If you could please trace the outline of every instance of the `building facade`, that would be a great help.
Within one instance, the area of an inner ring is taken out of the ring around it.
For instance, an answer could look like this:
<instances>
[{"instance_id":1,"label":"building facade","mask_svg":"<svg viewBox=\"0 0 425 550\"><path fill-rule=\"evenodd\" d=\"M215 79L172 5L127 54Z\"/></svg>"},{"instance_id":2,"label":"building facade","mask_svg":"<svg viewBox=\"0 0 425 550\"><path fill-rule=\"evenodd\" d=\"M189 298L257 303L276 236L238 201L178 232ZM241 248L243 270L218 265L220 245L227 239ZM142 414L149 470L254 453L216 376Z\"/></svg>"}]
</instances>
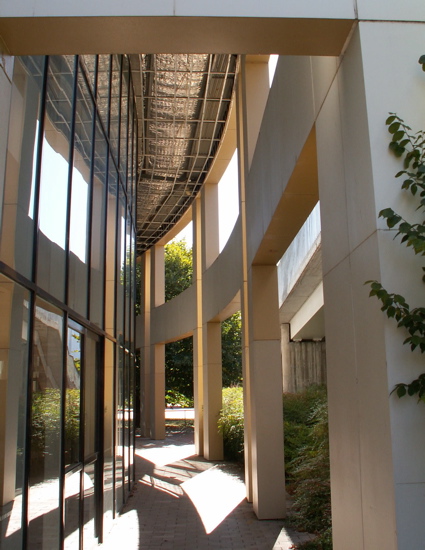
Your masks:
<instances>
[{"instance_id":1,"label":"building facade","mask_svg":"<svg viewBox=\"0 0 425 550\"><path fill-rule=\"evenodd\" d=\"M276 485L276 477L284 477L282 418L282 373L277 264L320 198L322 267L328 386L334 549L420 549L425 539L425 411L420 403L390 393L397 381L411 381L423 371L423 356L403 346L404 336L369 297L365 281L375 278L416 306L424 299L420 259L399 245L377 212L388 206L414 221L416 204L403 194L395 177L401 162L388 151L387 112L397 112L415 131L425 127L425 76L417 62L425 41L425 7L421 1L333 0L313 5L309 0L259 3L176 0L159 5L146 2L73 3L69 6L30 1L0 6L0 33L4 49L0 74L1 304L1 386L2 548L29 548L36 539L46 549L76 539L89 548L121 506L132 479L132 399L134 347L141 348L142 430L156 439L164 436L164 344L185 336L194 335L195 441L198 453L212 459L221 457L221 442L215 429L221 394L220 321L241 308L243 324L245 422L245 459L247 494L259 519L285 515L285 487ZM130 56L143 52L240 54L234 102L215 161L180 225L192 217L194 229L194 284L181 295L165 304L163 293L163 245L179 226L140 255L142 312L132 333L137 220L134 210L139 127L134 108L138 70ZM238 150L240 214L232 234L221 254L218 245L217 182L236 146ZM42 159L56 153L55 186L50 187ZM268 84L267 54L281 54L272 86ZM53 190L58 195L56 207L51 207Z\"/></svg>"}]
</instances>

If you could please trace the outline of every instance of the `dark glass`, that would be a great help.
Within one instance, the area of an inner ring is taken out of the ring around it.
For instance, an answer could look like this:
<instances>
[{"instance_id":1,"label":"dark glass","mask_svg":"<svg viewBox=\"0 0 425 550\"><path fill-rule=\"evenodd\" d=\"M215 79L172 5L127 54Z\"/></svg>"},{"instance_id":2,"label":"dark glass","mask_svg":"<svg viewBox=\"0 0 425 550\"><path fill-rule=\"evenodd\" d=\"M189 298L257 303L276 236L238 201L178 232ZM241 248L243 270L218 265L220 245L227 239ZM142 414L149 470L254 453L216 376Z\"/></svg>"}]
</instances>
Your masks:
<instances>
[{"instance_id":1,"label":"dark glass","mask_svg":"<svg viewBox=\"0 0 425 550\"><path fill-rule=\"evenodd\" d=\"M84 468L83 483L83 489L84 503L83 508L84 512L83 527L83 548L86 549L94 548L97 542L95 520L96 516L95 511L96 486L95 485L96 471L97 463L91 462L93 463L86 464Z\"/></svg>"},{"instance_id":2,"label":"dark glass","mask_svg":"<svg viewBox=\"0 0 425 550\"><path fill-rule=\"evenodd\" d=\"M94 160L93 187L92 216L91 255L90 310L90 320L102 328L104 324L103 314L104 310L104 284L105 276L104 272L105 266L105 243L106 233L105 229L106 219L106 204L107 152L107 144L101 126L97 120L96 129Z\"/></svg>"},{"instance_id":3,"label":"dark glass","mask_svg":"<svg viewBox=\"0 0 425 550\"><path fill-rule=\"evenodd\" d=\"M112 58L112 69L111 92L110 109L109 132L110 145L112 154L117 163L119 159L119 144L120 122L120 105L121 71L120 62L121 56L114 55Z\"/></svg>"},{"instance_id":4,"label":"dark glass","mask_svg":"<svg viewBox=\"0 0 425 550\"><path fill-rule=\"evenodd\" d=\"M90 457L95 453L96 447L96 407L97 397L96 386L97 380L98 346L97 341L91 333L87 333L85 341L83 373L84 381L84 455L85 459Z\"/></svg>"},{"instance_id":5,"label":"dark glass","mask_svg":"<svg viewBox=\"0 0 425 550\"><path fill-rule=\"evenodd\" d=\"M71 202L69 240L69 273L68 302L69 306L83 316L87 317L89 235L89 208L91 169L94 106L83 74L79 71L77 88L75 120L74 149L71 188Z\"/></svg>"},{"instance_id":6,"label":"dark glass","mask_svg":"<svg viewBox=\"0 0 425 550\"><path fill-rule=\"evenodd\" d=\"M0 274L0 310L1 314L0 333L0 439L7 444L0 446L0 485L3 502L0 506L0 513L2 520L0 524L0 549L5 550L13 550L20 547L22 539L22 499L24 472L25 441L27 409L26 388L28 362L29 292Z\"/></svg>"},{"instance_id":7,"label":"dark glass","mask_svg":"<svg viewBox=\"0 0 425 550\"><path fill-rule=\"evenodd\" d=\"M115 382L116 400L116 424L115 447L115 505L117 513L121 510L123 503L123 489L124 477L123 473L124 463L124 427L123 423L124 419L123 402L123 385L124 363L124 350L122 347L118 347L117 354L117 369Z\"/></svg>"},{"instance_id":8,"label":"dark glass","mask_svg":"<svg viewBox=\"0 0 425 550\"><path fill-rule=\"evenodd\" d=\"M115 347L113 342L106 339L105 344L104 383L104 452L103 493L104 527L104 531L107 532L112 524L114 507L114 491L113 482L114 474L113 470L114 442L114 410L113 406L114 400L114 367Z\"/></svg>"},{"instance_id":9,"label":"dark glass","mask_svg":"<svg viewBox=\"0 0 425 550\"><path fill-rule=\"evenodd\" d=\"M128 114L129 92L129 65L127 56L122 56L122 72L121 105L120 128L120 156L119 160L120 172L120 178L125 189L127 185L127 171L128 161L127 157L128 133Z\"/></svg>"},{"instance_id":10,"label":"dark glass","mask_svg":"<svg viewBox=\"0 0 425 550\"><path fill-rule=\"evenodd\" d=\"M74 57L67 57L51 56L49 60L49 65L46 96L46 111L44 121L44 127L40 183L37 282L42 288L60 300L64 301L65 279L65 254L69 163L74 75Z\"/></svg>"},{"instance_id":11,"label":"dark glass","mask_svg":"<svg viewBox=\"0 0 425 550\"><path fill-rule=\"evenodd\" d=\"M38 57L15 59L10 115L11 124L9 130L3 204L3 210L0 203L0 216L2 224L0 247L0 259L8 265L26 277L32 279L33 242L34 226L34 202L36 191L36 175L37 153L42 82L42 78L44 67L44 58Z\"/></svg>"},{"instance_id":12,"label":"dark glass","mask_svg":"<svg viewBox=\"0 0 425 550\"><path fill-rule=\"evenodd\" d=\"M33 368L31 374L32 385L31 440L29 477L28 518L28 538L31 542L32 547L47 550L58 548L60 519L59 506L59 495L61 412L63 357L63 317L60 311L44 301L37 299L35 312L32 356Z\"/></svg>"},{"instance_id":13,"label":"dark glass","mask_svg":"<svg viewBox=\"0 0 425 550\"><path fill-rule=\"evenodd\" d=\"M66 375L65 402L65 432L64 436L65 442L65 467L81 462L80 441L81 403L82 358L83 348L82 334L68 327L68 345Z\"/></svg>"},{"instance_id":14,"label":"dark glass","mask_svg":"<svg viewBox=\"0 0 425 550\"><path fill-rule=\"evenodd\" d=\"M126 253L126 204L124 192L120 186L119 191L118 220L118 233L116 241L117 255L117 264L118 274L116 284L117 300L116 304L117 310L116 315L117 321L116 331L117 339L120 344L123 344L124 340L124 316L125 294L125 285Z\"/></svg>"},{"instance_id":15,"label":"dark glass","mask_svg":"<svg viewBox=\"0 0 425 550\"><path fill-rule=\"evenodd\" d=\"M97 107L103 126L107 131L109 119L108 115L109 109L109 95L110 65L111 55L98 55L98 66L97 89Z\"/></svg>"},{"instance_id":16,"label":"dark glass","mask_svg":"<svg viewBox=\"0 0 425 550\"><path fill-rule=\"evenodd\" d=\"M115 278L117 246L116 229L116 213L117 201L118 179L117 171L113 162L112 157L110 157L109 165L108 186L107 220L106 233L107 242L106 245L106 281L105 304L105 329L111 336L115 336Z\"/></svg>"}]
</instances>

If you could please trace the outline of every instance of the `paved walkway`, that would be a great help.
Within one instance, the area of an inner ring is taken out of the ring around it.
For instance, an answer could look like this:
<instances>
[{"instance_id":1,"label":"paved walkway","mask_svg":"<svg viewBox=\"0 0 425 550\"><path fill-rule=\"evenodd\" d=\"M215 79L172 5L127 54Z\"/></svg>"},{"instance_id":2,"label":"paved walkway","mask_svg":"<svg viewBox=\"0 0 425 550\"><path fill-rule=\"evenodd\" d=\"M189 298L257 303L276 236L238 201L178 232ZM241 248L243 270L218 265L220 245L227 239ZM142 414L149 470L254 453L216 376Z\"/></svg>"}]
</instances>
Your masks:
<instances>
[{"instance_id":1,"label":"paved walkway","mask_svg":"<svg viewBox=\"0 0 425 550\"><path fill-rule=\"evenodd\" d=\"M169 434L164 442L138 438L136 453L136 485L121 515L116 521L112 530L98 550L156 550L160 548L172 550L202 550L206 549L241 550L249 549L270 550L290 550L294 544L312 537L283 527L282 520L264 521L257 520L251 505L246 500L241 468L226 462L210 462L194 455L193 434L189 429L180 433Z\"/></svg>"}]
</instances>

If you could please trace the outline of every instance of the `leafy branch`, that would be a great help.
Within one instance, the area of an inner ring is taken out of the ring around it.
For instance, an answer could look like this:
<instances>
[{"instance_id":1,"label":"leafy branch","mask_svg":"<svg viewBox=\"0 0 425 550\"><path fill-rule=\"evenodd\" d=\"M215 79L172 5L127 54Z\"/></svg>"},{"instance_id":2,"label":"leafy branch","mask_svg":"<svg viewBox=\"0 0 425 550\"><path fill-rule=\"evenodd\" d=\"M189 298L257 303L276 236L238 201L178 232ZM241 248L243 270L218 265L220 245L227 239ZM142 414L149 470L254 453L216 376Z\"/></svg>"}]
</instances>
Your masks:
<instances>
[{"instance_id":1,"label":"leafy branch","mask_svg":"<svg viewBox=\"0 0 425 550\"><path fill-rule=\"evenodd\" d=\"M425 131L422 130L414 134L409 126L393 112L385 122L392 137L388 148L399 158L403 157L404 169L398 172L395 177L403 177L402 189L409 193L419 201L417 209L425 214ZM425 307L410 308L402 294L390 293L378 281L366 281L371 287L370 296L376 296L382 303L381 309L389 318L393 318L397 323L397 327L406 329L409 335L403 343L409 345L413 352L417 347L421 353L425 353ZM401 237L401 242L414 251L415 255L425 256L425 218L420 222L411 224L391 208L385 208L379 212L379 218L385 218L388 229L398 229L394 238ZM425 373L422 373L418 378L409 383L397 383L393 390L400 397L407 395L412 396L417 395L418 399L425 402ZM425 54L418 60L425 72ZM425 282L425 275L422 273L422 281ZM425 272L424 266L421 272Z\"/></svg>"}]
</instances>

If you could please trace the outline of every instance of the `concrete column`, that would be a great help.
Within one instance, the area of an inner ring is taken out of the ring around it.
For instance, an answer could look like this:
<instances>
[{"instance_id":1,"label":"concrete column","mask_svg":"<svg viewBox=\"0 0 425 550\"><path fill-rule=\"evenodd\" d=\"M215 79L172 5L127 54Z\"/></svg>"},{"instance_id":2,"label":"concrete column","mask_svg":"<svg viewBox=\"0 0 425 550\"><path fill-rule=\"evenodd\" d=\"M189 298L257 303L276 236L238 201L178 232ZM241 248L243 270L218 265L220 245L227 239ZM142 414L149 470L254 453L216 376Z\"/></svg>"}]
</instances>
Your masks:
<instances>
[{"instance_id":1,"label":"concrete column","mask_svg":"<svg viewBox=\"0 0 425 550\"><path fill-rule=\"evenodd\" d=\"M248 312L250 328L249 341L249 357L251 388L250 402L251 406L252 454L252 482L254 510L259 519L272 519L285 517L286 509L284 470L282 380L282 373L280 347L280 333L278 309L277 266L252 266L248 279L248 289L249 293Z\"/></svg>"},{"instance_id":2,"label":"concrete column","mask_svg":"<svg viewBox=\"0 0 425 550\"><path fill-rule=\"evenodd\" d=\"M222 367L221 344L221 322L209 322L204 327L204 344L203 348L204 356L204 370L203 374L204 400L204 457L209 460L223 460L223 437L218 433L217 423L222 404Z\"/></svg>"},{"instance_id":3,"label":"concrete column","mask_svg":"<svg viewBox=\"0 0 425 550\"><path fill-rule=\"evenodd\" d=\"M143 332L142 336L141 353L140 391L141 417L141 433L143 437L149 437L150 433L150 417L151 409L150 405L151 399L150 393L151 381L150 371L151 367L151 347L150 343L151 337L151 251L149 250L143 254L141 261L142 265L141 270L142 274L141 309L143 318L142 327Z\"/></svg>"},{"instance_id":4,"label":"concrete column","mask_svg":"<svg viewBox=\"0 0 425 550\"><path fill-rule=\"evenodd\" d=\"M281 346L282 366L283 388L283 392L293 392L293 388L292 371L290 361L290 325L287 323L283 323L280 325L281 331Z\"/></svg>"},{"instance_id":5,"label":"concrete column","mask_svg":"<svg viewBox=\"0 0 425 550\"><path fill-rule=\"evenodd\" d=\"M219 227L218 204L218 184L214 183L209 183L204 186L201 195L202 219L202 236L203 240L202 253L202 270L204 271L210 267L217 257L219 253Z\"/></svg>"},{"instance_id":6,"label":"concrete column","mask_svg":"<svg viewBox=\"0 0 425 550\"><path fill-rule=\"evenodd\" d=\"M151 346L150 355L150 410L150 434L153 439L165 439L165 433L165 344L156 344ZM165 297L165 289L164 246L159 245L155 245L151 250L151 310L163 304Z\"/></svg>"},{"instance_id":7,"label":"concrete column","mask_svg":"<svg viewBox=\"0 0 425 550\"><path fill-rule=\"evenodd\" d=\"M2 210L5 173L7 151L8 135L10 108L12 85L12 81L14 58L6 54L6 49L0 37L0 127L5 130L0 133L0 226L1 228L2 216Z\"/></svg>"},{"instance_id":8,"label":"concrete column","mask_svg":"<svg viewBox=\"0 0 425 550\"><path fill-rule=\"evenodd\" d=\"M247 221L246 208L246 193L245 188L246 180L252 160L269 91L268 80L268 66L265 58L260 58L260 63L254 63L259 60L256 56L242 56L240 74L237 88L236 101L237 135L240 209L242 232L242 266L241 303L242 327L242 354L244 399L244 443L245 481L247 493L247 501L254 501L253 472L256 467L253 462L252 407L252 382L251 377L250 328L251 319L249 313L250 309L248 285ZM258 502L258 490L255 498Z\"/></svg>"},{"instance_id":9,"label":"concrete column","mask_svg":"<svg viewBox=\"0 0 425 550\"><path fill-rule=\"evenodd\" d=\"M321 204L324 292L327 353L332 502L334 547L349 550L383 548L405 550L422 547L425 536L424 510L425 506L425 407L406 397L400 400L390 393L396 382L414 380L423 370L423 358L419 352L411 352L402 342L407 335L380 311L380 303L374 298L369 298L366 280L378 278L389 291L403 294L411 305L423 305L423 283L421 279L421 261L402 245L377 217L381 208L392 207L409 220L415 219L416 201L400 190L401 181L393 179L403 164L388 151L389 135L384 124L389 111L396 111L416 130L425 126L425 77L417 63L425 38L425 26L421 24L387 23L359 23L346 50L341 66L323 105L317 121L319 187Z\"/></svg>"},{"instance_id":10,"label":"concrete column","mask_svg":"<svg viewBox=\"0 0 425 550\"><path fill-rule=\"evenodd\" d=\"M196 327L193 334L193 363L194 405L195 412L194 425L194 439L196 454L203 456L203 444L204 440L203 431L204 398L203 391L203 328L202 293L202 248L201 207L201 200L199 196L194 200L193 208L193 281L196 286Z\"/></svg>"}]
</instances>

